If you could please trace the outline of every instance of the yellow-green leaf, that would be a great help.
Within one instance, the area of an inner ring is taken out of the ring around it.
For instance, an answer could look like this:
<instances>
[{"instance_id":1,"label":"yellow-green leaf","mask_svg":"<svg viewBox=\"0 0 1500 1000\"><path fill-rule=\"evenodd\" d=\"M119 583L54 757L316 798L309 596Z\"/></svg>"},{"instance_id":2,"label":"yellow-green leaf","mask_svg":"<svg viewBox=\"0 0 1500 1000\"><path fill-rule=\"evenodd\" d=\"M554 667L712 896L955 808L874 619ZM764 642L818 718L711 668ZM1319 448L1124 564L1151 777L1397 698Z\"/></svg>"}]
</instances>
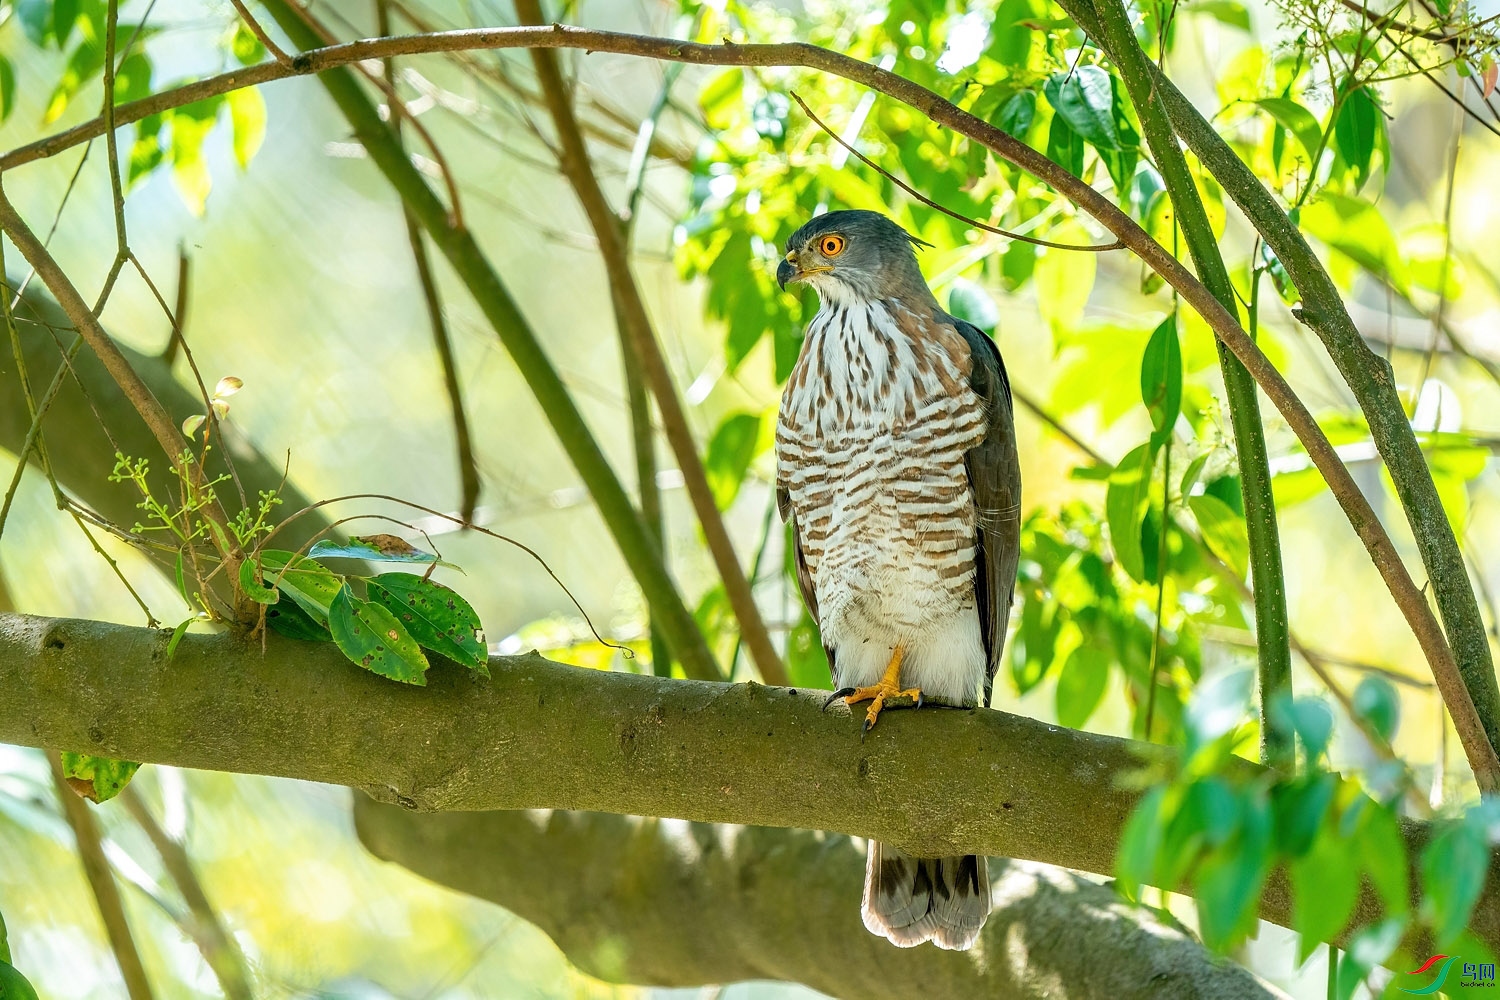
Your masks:
<instances>
[{"instance_id":1,"label":"yellow-green leaf","mask_svg":"<svg viewBox=\"0 0 1500 1000\"><path fill-rule=\"evenodd\" d=\"M1190 496L1188 503L1198 523L1204 539L1210 550L1234 570L1243 579L1248 571L1248 539L1245 521L1227 504L1217 497L1207 494Z\"/></svg>"},{"instance_id":2,"label":"yellow-green leaf","mask_svg":"<svg viewBox=\"0 0 1500 1000\"><path fill-rule=\"evenodd\" d=\"M64 752L61 756L65 776L72 788L82 796L98 803L109 800L121 791L140 767L139 763L79 753Z\"/></svg>"},{"instance_id":3,"label":"yellow-green leaf","mask_svg":"<svg viewBox=\"0 0 1500 1000\"><path fill-rule=\"evenodd\" d=\"M264 141L266 130L267 114L265 104L258 88L250 87L229 92L226 97L230 111L233 135L233 150L237 162L242 169L246 169Z\"/></svg>"}]
</instances>

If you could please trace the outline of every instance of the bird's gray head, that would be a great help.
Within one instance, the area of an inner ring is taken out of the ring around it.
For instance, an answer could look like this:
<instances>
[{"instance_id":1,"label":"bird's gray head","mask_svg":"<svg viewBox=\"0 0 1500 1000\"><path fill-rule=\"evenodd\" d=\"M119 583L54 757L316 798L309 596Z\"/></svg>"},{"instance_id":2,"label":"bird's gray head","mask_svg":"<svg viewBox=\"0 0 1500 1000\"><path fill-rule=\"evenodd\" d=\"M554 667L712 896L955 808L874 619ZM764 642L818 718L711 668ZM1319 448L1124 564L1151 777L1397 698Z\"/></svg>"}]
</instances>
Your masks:
<instances>
[{"instance_id":1,"label":"bird's gray head","mask_svg":"<svg viewBox=\"0 0 1500 1000\"><path fill-rule=\"evenodd\" d=\"M840 210L818 216L802 226L789 238L786 256L777 268L777 282L783 289L790 283L805 281L819 292L824 301L866 301L898 296L912 302L932 301L932 297L915 259L915 247L931 245L907 233L903 228L879 213L862 210Z\"/></svg>"}]
</instances>

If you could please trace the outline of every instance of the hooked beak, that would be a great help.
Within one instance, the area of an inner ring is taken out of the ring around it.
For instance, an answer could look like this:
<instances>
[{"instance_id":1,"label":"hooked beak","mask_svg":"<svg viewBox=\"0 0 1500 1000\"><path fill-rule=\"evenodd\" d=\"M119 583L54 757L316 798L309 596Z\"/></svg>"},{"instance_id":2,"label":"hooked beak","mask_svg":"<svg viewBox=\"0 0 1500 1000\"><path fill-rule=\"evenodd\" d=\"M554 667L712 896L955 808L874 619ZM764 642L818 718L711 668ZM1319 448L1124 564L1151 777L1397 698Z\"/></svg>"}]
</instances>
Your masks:
<instances>
[{"instance_id":1,"label":"hooked beak","mask_svg":"<svg viewBox=\"0 0 1500 1000\"><path fill-rule=\"evenodd\" d=\"M777 268L776 277L779 287L784 291L788 284L804 280L808 275L833 271L833 266L822 266L803 268L794 262L796 256L795 252L789 252Z\"/></svg>"},{"instance_id":2,"label":"hooked beak","mask_svg":"<svg viewBox=\"0 0 1500 1000\"><path fill-rule=\"evenodd\" d=\"M788 283L796 280L798 276L798 270L793 263L790 255L777 266L776 279L779 287L784 291Z\"/></svg>"}]
</instances>

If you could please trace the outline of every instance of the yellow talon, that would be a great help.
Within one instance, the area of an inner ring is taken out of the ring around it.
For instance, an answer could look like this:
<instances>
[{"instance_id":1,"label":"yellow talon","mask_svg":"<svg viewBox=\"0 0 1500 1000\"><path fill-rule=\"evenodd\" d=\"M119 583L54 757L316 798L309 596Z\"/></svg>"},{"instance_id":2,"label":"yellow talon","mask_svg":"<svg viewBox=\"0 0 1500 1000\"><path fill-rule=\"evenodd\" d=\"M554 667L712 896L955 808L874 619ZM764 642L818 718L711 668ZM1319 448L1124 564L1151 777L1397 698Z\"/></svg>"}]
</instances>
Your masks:
<instances>
[{"instance_id":1,"label":"yellow talon","mask_svg":"<svg viewBox=\"0 0 1500 1000\"><path fill-rule=\"evenodd\" d=\"M871 701L866 717L865 730L867 731L874 726L886 701L893 698L904 697L913 698L919 706L922 700L922 693L919 688L902 689L899 682L900 668L904 653L903 647L898 645L894 650L888 666L880 682L873 686L856 688L844 698L845 703L850 705L864 701Z\"/></svg>"}]
</instances>

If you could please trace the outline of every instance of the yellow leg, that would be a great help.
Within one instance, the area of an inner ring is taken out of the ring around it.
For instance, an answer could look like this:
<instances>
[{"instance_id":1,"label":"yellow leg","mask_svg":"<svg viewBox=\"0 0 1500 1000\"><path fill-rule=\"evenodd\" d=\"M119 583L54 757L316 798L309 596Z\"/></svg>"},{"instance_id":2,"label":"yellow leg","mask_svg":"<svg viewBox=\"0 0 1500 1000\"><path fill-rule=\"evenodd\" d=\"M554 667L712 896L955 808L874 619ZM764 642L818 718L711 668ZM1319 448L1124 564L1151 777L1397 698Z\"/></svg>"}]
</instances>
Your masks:
<instances>
[{"instance_id":1,"label":"yellow leg","mask_svg":"<svg viewBox=\"0 0 1500 1000\"><path fill-rule=\"evenodd\" d=\"M893 652L888 666L880 682L873 686L855 689L844 698L846 705L864 701L872 702L867 711L865 730L874 726L887 699L902 697L911 697L920 705L922 694L918 688L904 689L900 688L900 668L904 654L903 646L898 645Z\"/></svg>"}]
</instances>

